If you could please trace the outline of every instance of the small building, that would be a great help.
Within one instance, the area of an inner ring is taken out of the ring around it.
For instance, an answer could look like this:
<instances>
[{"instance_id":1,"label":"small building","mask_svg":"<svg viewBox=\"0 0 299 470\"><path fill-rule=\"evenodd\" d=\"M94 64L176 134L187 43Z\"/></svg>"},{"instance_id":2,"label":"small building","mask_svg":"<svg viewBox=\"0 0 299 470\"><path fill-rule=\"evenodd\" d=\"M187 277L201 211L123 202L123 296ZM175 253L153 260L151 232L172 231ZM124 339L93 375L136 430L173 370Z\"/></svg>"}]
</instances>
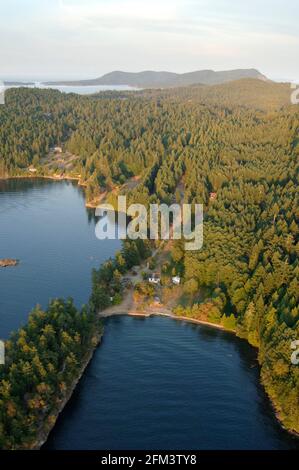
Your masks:
<instances>
[{"instance_id":1,"label":"small building","mask_svg":"<svg viewBox=\"0 0 299 470\"><path fill-rule=\"evenodd\" d=\"M215 192L211 192L210 195L210 200L212 201L216 199L217 195L217 193Z\"/></svg>"},{"instance_id":2,"label":"small building","mask_svg":"<svg viewBox=\"0 0 299 470\"><path fill-rule=\"evenodd\" d=\"M158 274L157 273L153 273L149 278L149 280L148 278L149 283L154 284L160 284L160 278Z\"/></svg>"},{"instance_id":3,"label":"small building","mask_svg":"<svg viewBox=\"0 0 299 470\"><path fill-rule=\"evenodd\" d=\"M36 173L37 171L37 169L33 167L29 167L28 170L30 173Z\"/></svg>"},{"instance_id":4,"label":"small building","mask_svg":"<svg viewBox=\"0 0 299 470\"><path fill-rule=\"evenodd\" d=\"M58 147L54 147L54 152L57 153L62 153L62 148L57 146Z\"/></svg>"},{"instance_id":5,"label":"small building","mask_svg":"<svg viewBox=\"0 0 299 470\"><path fill-rule=\"evenodd\" d=\"M175 285L180 285L181 280L179 276L175 276L173 277L172 278L172 283Z\"/></svg>"}]
</instances>

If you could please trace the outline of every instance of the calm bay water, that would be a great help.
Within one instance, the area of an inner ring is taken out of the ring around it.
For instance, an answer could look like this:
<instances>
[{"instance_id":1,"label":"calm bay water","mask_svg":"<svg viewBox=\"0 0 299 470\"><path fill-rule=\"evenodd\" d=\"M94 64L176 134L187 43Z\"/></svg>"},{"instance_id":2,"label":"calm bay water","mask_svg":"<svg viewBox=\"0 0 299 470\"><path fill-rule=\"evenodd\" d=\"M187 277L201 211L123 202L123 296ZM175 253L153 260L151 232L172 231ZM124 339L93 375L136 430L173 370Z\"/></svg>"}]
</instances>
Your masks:
<instances>
[{"instance_id":1,"label":"calm bay water","mask_svg":"<svg viewBox=\"0 0 299 470\"><path fill-rule=\"evenodd\" d=\"M231 334L210 328L160 317L145 319L126 317L115 317L106 321L104 338L75 393L62 414L46 445L45 449L193 449L287 449L295 446L295 441L282 431L274 418L268 402L259 384L259 377L255 351L244 341L237 339Z\"/></svg>"},{"instance_id":2,"label":"calm bay water","mask_svg":"<svg viewBox=\"0 0 299 470\"><path fill-rule=\"evenodd\" d=\"M161 449L165 448L178 449L286 449L298 446L298 442L281 430L275 419L259 382L259 374L255 351L245 342L228 333L202 326L161 318L140 319L127 317L115 317L106 320L104 338L71 399L61 415L44 448L51 449ZM0 182L0 257L20 258L20 266L0 270L0 337L7 337L10 331L17 328L26 321L28 313L37 302L45 307L50 297L73 296L78 306L87 301L90 291L90 270L115 253L119 246L119 241L98 241L94 234L94 220L84 206L84 198L81 190L73 183L32 180Z\"/></svg>"},{"instance_id":3,"label":"calm bay water","mask_svg":"<svg viewBox=\"0 0 299 470\"><path fill-rule=\"evenodd\" d=\"M50 298L61 297L73 297L79 307L88 301L91 287L91 271L93 267L99 267L103 261L114 255L120 244L118 240L99 241L94 233L95 223L91 211L86 211L83 192L73 182L58 182L43 180L20 180L0 181L0 258L15 258L21 261L17 267L0 269L0 338L6 338L10 332L26 322L29 312L38 303L46 307Z\"/></svg>"}]
</instances>

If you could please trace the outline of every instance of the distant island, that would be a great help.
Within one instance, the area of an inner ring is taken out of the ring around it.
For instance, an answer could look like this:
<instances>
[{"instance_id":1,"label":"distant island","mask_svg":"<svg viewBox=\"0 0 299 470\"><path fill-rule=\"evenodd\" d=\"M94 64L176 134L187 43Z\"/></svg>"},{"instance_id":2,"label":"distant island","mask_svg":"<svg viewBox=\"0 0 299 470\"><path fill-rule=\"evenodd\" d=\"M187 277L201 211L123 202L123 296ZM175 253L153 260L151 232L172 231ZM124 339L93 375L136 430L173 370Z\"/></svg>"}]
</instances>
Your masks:
<instances>
[{"instance_id":1,"label":"distant island","mask_svg":"<svg viewBox=\"0 0 299 470\"><path fill-rule=\"evenodd\" d=\"M144 71L136 73L117 71L112 72L95 79L71 81L67 81L45 82L44 85L49 86L99 86L125 85L140 88L168 88L193 85L215 85L246 78L261 79L259 80L268 81L268 78L255 69L237 69L235 70L221 71L203 70L179 74L166 71Z\"/></svg>"},{"instance_id":2,"label":"distant island","mask_svg":"<svg viewBox=\"0 0 299 470\"><path fill-rule=\"evenodd\" d=\"M18 265L19 261L15 259L11 259L7 258L8 259L0 259L0 268L3 267L9 267Z\"/></svg>"},{"instance_id":3,"label":"distant island","mask_svg":"<svg viewBox=\"0 0 299 470\"><path fill-rule=\"evenodd\" d=\"M4 85L8 87L12 87L27 86L34 86L35 84L35 82L22 82L16 81L4 81Z\"/></svg>"}]
</instances>

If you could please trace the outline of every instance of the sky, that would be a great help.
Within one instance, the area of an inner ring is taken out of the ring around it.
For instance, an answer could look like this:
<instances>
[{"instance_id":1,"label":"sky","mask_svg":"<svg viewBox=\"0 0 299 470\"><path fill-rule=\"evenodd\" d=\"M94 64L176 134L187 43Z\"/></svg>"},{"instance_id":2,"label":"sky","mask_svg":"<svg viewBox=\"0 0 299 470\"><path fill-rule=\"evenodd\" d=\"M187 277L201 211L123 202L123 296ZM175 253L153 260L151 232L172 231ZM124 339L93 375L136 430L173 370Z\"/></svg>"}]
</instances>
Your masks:
<instances>
[{"instance_id":1,"label":"sky","mask_svg":"<svg viewBox=\"0 0 299 470\"><path fill-rule=\"evenodd\" d=\"M5 79L59 79L94 78L114 70L134 71L151 70L166 70L180 73L202 69L225 70L236 68L256 68L270 78L299 80L299 0L98 0L0 0L0 78Z\"/></svg>"}]
</instances>

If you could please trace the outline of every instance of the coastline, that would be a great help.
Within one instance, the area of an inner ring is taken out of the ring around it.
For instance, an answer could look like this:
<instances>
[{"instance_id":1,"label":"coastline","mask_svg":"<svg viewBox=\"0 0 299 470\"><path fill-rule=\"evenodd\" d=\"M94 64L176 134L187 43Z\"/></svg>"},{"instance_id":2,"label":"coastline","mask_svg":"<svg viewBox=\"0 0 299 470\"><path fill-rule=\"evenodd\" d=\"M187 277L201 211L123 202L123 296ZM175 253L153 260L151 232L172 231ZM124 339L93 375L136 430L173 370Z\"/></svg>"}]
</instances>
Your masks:
<instances>
[{"instance_id":1,"label":"coastline","mask_svg":"<svg viewBox=\"0 0 299 470\"><path fill-rule=\"evenodd\" d=\"M78 376L74 380L70 386L58 407L54 410L53 415L55 418L54 424L46 424L44 429L40 429L37 441L33 443L30 449L37 450L47 441L49 435L54 427L59 416L71 397L85 370L92 358L96 349L100 342L103 334L103 332L99 338L97 344L91 348L83 362L78 372ZM125 315L135 317L140 317L149 318L153 316L161 316L173 319L173 320L184 321L205 326L232 333L238 336L236 330L228 329L221 325L196 319L191 317L179 316L172 313L154 312L142 312L131 310L133 311L124 311L121 313L111 313L105 314L105 310L98 315L103 319L110 316L119 315ZM281 427L290 435L298 439L299 438L299 434L296 430L288 429L284 424L284 419L282 413L276 404L275 399L270 396L267 390L267 386L262 379L261 373L259 379L260 383L263 387L268 398L276 418ZM61 177L50 175L19 175L0 178L0 180L25 179L45 179L57 181L69 180L78 182L78 186L84 187L85 185L80 182L80 178L66 175ZM86 207L93 208L97 206L96 204L85 202Z\"/></svg>"},{"instance_id":2,"label":"coastline","mask_svg":"<svg viewBox=\"0 0 299 470\"><path fill-rule=\"evenodd\" d=\"M66 180L72 180L80 182L80 178L79 177L67 175L63 176L47 175L27 174L25 175L16 175L12 176L0 177L0 181L6 181L16 179L45 179L61 181ZM80 186L85 186L84 184L80 184Z\"/></svg>"},{"instance_id":3,"label":"coastline","mask_svg":"<svg viewBox=\"0 0 299 470\"><path fill-rule=\"evenodd\" d=\"M299 440L299 434L296 430L287 428L284 424L284 420L282 416L281 412L275 402L270 395L267 390L267 387L262 378L261 373L259 377L260 378L260 382L267 396L273 412L277 421L282 429L295 439Z\"/></svg>"},{"instance_id":4,"label":"coastline","mask_svg":"<svg viewBox=\"0 0 299 470\"><path fill-rule=\"evenodd\" d=\"M226 328L222 325L197 319L191 317L181 316L176 315L172 313L168 313L156 311L144 311L144 312L136 310L120 312L115 312L111 311L106 314L105 310L99 314L100 319L104 319L113 316L117 316L119 315L137 317L149 318L155 316L166 317L175 320L184 321L195 324L206 326L217 329L222 331L229 332L236 335L236 331L231 329Z\"/></svg>"}]
</instances>

